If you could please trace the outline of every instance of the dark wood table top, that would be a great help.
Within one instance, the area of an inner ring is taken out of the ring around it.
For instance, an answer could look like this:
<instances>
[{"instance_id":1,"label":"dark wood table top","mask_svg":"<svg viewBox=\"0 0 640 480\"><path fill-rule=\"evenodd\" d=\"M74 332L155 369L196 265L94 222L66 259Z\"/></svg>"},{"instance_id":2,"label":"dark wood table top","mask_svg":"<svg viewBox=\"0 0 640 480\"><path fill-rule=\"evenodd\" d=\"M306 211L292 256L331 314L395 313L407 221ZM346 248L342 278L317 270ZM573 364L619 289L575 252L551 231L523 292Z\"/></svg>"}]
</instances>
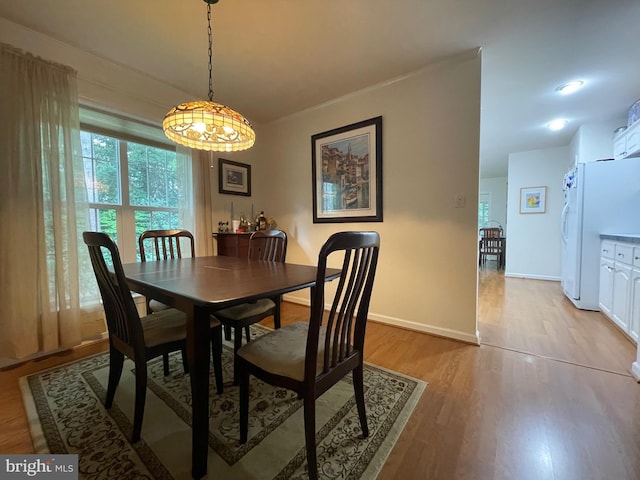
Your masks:
<instances>
[{"instance_id":1,"label":"dark wood table top","mask_svg":"<svg viewBox=\"0 0 640 480\"><path fill-rule=\"evenodd\" d=\"M288 263L257 261L226 256L210 256L124 264L123 268L131 289L137 292L151 296L160 301L167 301L171 304L180 304L185 302L212 310L212 311L259 298L269 297L313 286L316 278L316 267ZM327 281L335 278L339 273L339 269L328 269Z\"/></svg>"}]
</instances>

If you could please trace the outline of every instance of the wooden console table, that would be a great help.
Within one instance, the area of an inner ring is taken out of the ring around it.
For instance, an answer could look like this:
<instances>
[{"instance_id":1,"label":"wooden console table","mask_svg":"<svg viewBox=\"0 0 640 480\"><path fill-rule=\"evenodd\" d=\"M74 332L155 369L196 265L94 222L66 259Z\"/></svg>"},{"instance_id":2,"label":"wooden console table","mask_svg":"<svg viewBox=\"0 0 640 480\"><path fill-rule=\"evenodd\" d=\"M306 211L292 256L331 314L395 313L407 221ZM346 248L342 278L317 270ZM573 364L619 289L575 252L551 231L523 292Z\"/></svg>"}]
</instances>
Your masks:
<instances>
[{"instance_id":1,"label":"wooden console table","mask_svg":"<svg viewBox=\"0 0 640 480\"><path fill-rule=\"evenodd\" d=\"M224 233L214 232L213 235L217 242L217 254L221 256L230 256L244 258L248 257L249 238L253 232L239 233Z\"/></svg>"}]
</instances>

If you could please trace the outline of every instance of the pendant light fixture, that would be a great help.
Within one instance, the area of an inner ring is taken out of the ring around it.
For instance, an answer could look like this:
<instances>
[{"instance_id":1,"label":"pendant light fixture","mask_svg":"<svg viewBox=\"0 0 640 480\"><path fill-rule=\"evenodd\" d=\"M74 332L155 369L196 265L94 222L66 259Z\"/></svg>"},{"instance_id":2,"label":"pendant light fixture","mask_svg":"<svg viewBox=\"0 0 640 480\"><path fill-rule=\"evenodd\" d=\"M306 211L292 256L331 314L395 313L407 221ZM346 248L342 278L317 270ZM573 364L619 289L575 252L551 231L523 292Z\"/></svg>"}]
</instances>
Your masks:
<instances>
[{"instance_id":1,"label":"pendant light fixture","mask_svg":"<svg viewBox=\"0 0 640 480\"><path fill-rule=\"evenodd\" d=\"M209 82L208 101L203 100L184 103L173 108L164 116L163 127L165 135L174 142L194 149L227 152L244 150L252 147L255 142L255 133L250 123L241 114L226 106L213 101L211 4L216 4L219 0L204 0L207 5L208 32Z\"/></svg>"}]
</instances>

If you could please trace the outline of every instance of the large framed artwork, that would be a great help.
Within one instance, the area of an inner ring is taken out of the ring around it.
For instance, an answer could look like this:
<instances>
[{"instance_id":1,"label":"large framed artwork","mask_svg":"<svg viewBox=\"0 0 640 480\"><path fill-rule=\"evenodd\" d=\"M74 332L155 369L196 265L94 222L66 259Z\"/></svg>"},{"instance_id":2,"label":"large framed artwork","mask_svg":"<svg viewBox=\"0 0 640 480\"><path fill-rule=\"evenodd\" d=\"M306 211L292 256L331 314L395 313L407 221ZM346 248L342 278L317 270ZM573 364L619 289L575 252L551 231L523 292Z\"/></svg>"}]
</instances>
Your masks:
<instances>
[{"instance_id":1,"label":"large framed artwork","mask_svg":"<svg viewBox=\"0 0 640 480\"><path fill-rule=\"evenodd\" d=\"M224 194L231 194L236 195L251 196L251 165L241 163L219 158L218 173L219 193Z\"/></svg>"},{"instance_id":2,"label":"large framed artwork","mask_svg":"<svg viewBox=\"0 0 640 480\"><path fill-rule=\"evenodd\" d=\"M380 116L318 134L312 135L312 179L313 201L313 223L364 222L383 222L382 200L382 117Z\"/></svg>"},{"instance_id":3,"label":"large framed artwork","mask_svg":"<svg viewBox=\"0 0 640 480\"><path fill-rule=\"evenodd\" d=\"M542 186L540 187L528 187L520 189L520 214L529 213L545 213L546 209L546 187Z\"/></svg>"}]
</instances>

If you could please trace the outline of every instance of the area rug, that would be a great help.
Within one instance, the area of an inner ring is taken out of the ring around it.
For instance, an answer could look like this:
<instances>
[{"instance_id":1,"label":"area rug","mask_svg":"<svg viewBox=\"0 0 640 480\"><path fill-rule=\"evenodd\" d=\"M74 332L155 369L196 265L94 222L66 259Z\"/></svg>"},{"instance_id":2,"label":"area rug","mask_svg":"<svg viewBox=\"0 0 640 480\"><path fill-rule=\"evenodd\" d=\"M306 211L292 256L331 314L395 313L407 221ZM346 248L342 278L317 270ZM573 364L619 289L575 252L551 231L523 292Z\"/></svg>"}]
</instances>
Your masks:
<instances>
[{"instance_id":1,"label":"area rug","mask_svg":"<svg viewBox=\"0 0 640 480\"><path fill-rule=\"evenodd\" d=\"M183 373L181 355L177 353L170 356L170 376L163 377L161 357L148 363L149 380L141 440L133 444L129 441L132 427L134 394L133 364L127 360L113 406L109 411L104 408L108 371L108 354L101 354L21 378L20 385L29 420L36 453L78 453L80 479L189 479L191 462L191 401L189 376ZM217 396L211 373L208 478L225 480L290 479L307 479L302 403L291 391L272 387L251 377L250 425L248 443L239 444L239 390L230 383L233 376L233 352L230 344L225 343L223 357L224 394ZM367 363L364 377L367 416L370 436L362 439L350 374L317 400L316 419L318 466L321 479L375 479L426 386L424 382ZM256 325L251 335L260 335L269 329Z\"/></svg>"}]
</instances>

